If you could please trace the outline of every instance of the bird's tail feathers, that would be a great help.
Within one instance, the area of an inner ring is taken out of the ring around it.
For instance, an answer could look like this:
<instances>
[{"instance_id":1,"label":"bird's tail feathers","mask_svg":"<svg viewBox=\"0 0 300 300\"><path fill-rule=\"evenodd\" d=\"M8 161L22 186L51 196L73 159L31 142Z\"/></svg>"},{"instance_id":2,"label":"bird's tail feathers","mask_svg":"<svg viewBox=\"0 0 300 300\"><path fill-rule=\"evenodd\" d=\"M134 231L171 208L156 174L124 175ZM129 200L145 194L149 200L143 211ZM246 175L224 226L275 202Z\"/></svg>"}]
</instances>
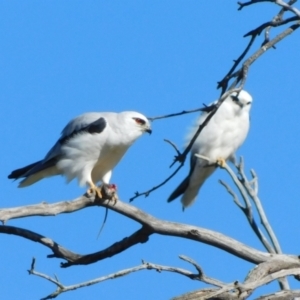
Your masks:
<instances>
[{"instance_id":1,"label":"bird's tail feathers","mask_svg":"<svg viewBox=\"0 0 300 300\"><path fill-rule=\"evenodd\" d=\"M48 177L49 177L61 174L55 165L51 167L49 167L47 168L38 172L31 174L33 175L26 176L26 178L21 181L18 186L20 188L26 187L33 184L42 179Z\"/></svg>"},{"instance_id":2,"label":"bird's tail feathers","mask_svg":"<svg viewBox=\"0 0 300 300\"><path fill-rule=\"evenodd\" d=\"M19 187L25 187L30 185L46 177L52 176L60 174L60 173L56 166L57 159L53 158L45 162L41 161L39 161L19 169L12 171L10 175L8 175L9 180L10 179L14 179L16 180L21 178L25 178L20 182Z\"/></svg>"},{"instance_id":3,"label":"bird's tail feathers","mask_svg":"<svg viewBox=\"0 0 300 300\"><path fill-rule=\"evenodd\" d=\"M167 201L168 202L170 202L174 200L185 192L188 187L189 183L189 177L191 176L187 176L180 184L172 193L169 197Z\"/></svg>"},{"instance_id":4,"label":"bird's tail feathers","mask_svg":"<svg viewBox=\"0 0 300 300\"><path fill-rule=\"evenodd\" d=\"M8 176L9 179L13 179L17 180L18 179L27 176L24 174L28 173L28 172L42 162L40 161L33 163L22 168L17 169L11 172Z\"/></svg>"},{"instance_id":5,"label":"bird's tail feathers","mask_svg":"<svg viewBox=\"0 0 300 300\"><path fill-rule=\"evenodd\" d=\"M201 186L197 186L199 187L190 187L186 190L181 199L181 202L183 206L183 209L192 205L196 199L197 196L199 192Z\"/></svg>"},{"instance_id":6,"label":"bird's tail feathers","mask_svg":"<svg viewBox=\"0 0 300 300\"><path fill-rule=\"evenodd\" d=\"M200 169L198 168L199 171L197 173L192 175L191 177L191 183L188 188L183 195L181 201L183 205L183 208L190 206L193 204L198 194L200 189L208 177L215 171L216 167L212 166L208 166ZM192 176L194 175L194 179Z\"/></svg>"}]
</instances>

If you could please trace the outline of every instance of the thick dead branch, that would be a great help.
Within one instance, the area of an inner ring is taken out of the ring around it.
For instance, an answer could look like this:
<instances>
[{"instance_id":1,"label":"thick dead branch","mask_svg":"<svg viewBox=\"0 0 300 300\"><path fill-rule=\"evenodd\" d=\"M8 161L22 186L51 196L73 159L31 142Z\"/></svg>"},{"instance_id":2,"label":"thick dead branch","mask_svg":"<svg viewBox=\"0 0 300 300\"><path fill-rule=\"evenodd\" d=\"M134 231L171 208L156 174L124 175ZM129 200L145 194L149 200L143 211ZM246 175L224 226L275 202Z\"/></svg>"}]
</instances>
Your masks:
<instances>
[{"instance_id":1,"label":"thick dead branch","mask_svg":"<svg viewBox=\"0 0 300 300\"><path fill-rule=\"evenodd\" d=\"M221 299L225 300L230 299L246 299L252 294L254 290L261 286L269 283L282 277L289 276L297 276L300 272L300 262L295 262L293 263L282 260L278 260L276 259L270 259L268 262L257 265L243 283L237 281L227 284L220 288L208 289L202 289L198 291L192 292L175 298L172 300L188 300ZM284 295L288 291L284 291L279 295Z\"/></svg>"},{"instance_id":2,"label":"thick dead branch","mask_svg":"<svg viewBox=\"0 0 300 300\"><path fill-rule=\"evenodd\" d=\"M4 226L0 226L0 233L10 234L22 237L32 241L35 242L39 243L47 247L52 250L53 254L53 256L58 258L62 258L68 261L78 260L81 256L81 255L75 253L63 247L51 239L37 233L24 229L16 227L10 226L6 226L2 225Z\"/></svg>"},{"instance_id":3,"label":"thick dead branch","mask_svg":"<svg viewBox=\"0 0 300 300\"><path fill-rule=\"evenodd\" d=\"M62 266L68 266L78 264L87 264L110 257L119 253L138 243L143 243L154 233L162 235L179 237L204 243L213 246L230 253L247 261L257 264L268 260L272 255L256 250L220 233L210 230L194 226L161 220L154 217L129 204L119 201L115 204L108 200L101 201L97 201L92 197L83 196L72 201L60 202L53 204L47 204L43 203L24 207L11 208L6 210L2 209L0 212L0 220L5 221L15 218L19 218L31 216L46 216L73 212L87 207L100 205L108 208L141 224L142 228L131 235L103 250L92 254L84 255L75 254L67 249L68 255L64 256L60 251L57 256L57 243L52 241L46 245L54 252L48 257L57 257L65 259L68 262ZM17 228L18 235L28 238L28 234ZM1 226L1 232L6 233L7 226ZM40 240L44 241L44 237L37 234ZM10 234L15 233L9 228ZM296 258L291 257L292 260Z\"/></svg>"},{"instance_id":4,"label":"thick dead branch","mask_svg":"<svg viewBox=\"0 0 300 300\"><path fill-rule=\"evenodd\" d=\"M285 290L286 291L282 291L272 294L265 295L258 298L255 300L283 300L292 299L296 299L296 297L300 297L300 290L295 290L291 291Z\"/></svg>"},{"instance_id":5,"label":"thick dead branch","mask_svg":"<svg viewBox=\"0 0 300 300\"><path fill-rule=\"evenodd\" d=\"M218 289L216 288L206 288L199 290L190 292L183 295L178 296L171 299L172 300L203 300L206 295L216 291ZM240 295L236 292L224 292L224 293L215 297L210 298L210 300L235 300L240 299L239 296Z\"/></svg>"}]
</instances>

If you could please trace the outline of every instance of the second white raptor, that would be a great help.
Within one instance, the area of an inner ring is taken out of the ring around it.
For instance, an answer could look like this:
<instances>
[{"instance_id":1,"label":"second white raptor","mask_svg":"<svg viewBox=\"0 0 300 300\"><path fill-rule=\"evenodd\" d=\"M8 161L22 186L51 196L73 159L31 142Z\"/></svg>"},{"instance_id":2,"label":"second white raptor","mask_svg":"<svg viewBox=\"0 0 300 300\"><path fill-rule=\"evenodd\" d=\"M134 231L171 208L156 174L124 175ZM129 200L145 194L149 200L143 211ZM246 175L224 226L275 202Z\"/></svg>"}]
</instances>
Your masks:
<instances>
[{"instance_id":1,"label":"second white raptor","mask_svg":"<svg viewBox=\"0 0 300 300\"><path fill-rule=\"evenodd\" d=\"M215 161L225 161L234 157L235 152L243 143L248 133L250 124L249 115L252 102L252 98L250 94L243 90L238 93L233 93L227 97L202 131L191 148L190 167L190 171L188 175L169 197L168 202L172 201L182 195L181 201L184 208L189 206L194 202L201 187L207 178L215 171L216 167ZM202 113L187 137L188 142L190 141L200 126L214 107L216 101L209 106L203 108ZM209 161L195 157L196 153L209 159Z\"/></svg>"}]
</instances>

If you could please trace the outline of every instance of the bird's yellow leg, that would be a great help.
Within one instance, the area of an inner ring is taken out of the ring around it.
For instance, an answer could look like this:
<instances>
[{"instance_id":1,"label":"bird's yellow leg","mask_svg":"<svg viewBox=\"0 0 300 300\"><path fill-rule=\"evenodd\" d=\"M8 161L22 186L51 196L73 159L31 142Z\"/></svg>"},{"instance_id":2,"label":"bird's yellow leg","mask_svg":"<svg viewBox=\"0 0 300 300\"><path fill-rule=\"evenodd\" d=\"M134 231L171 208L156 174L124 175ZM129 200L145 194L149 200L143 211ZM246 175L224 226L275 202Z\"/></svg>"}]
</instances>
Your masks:
<instances>
[{"instance_id":1,"label":"bird's yellow leg","mask_svg":"<svg viewBox=\"0 0 300 300\"><path fill-rule=\"evenodd\" d=\"M225 159L220 157L221 158L218 158L216 162L217 162L217 163L220 167L225 168L226 164L226 163Z\"/></svg>"},{"instance_id":2,"label":"bird's yellow leg","mask_svg":"<svg viewBox=\"0 0 300 300\"><path fill-rule=\"evenodd\" d=\"M98 187L91 181L92 182L88 182L88 184L90 187L87 191L87 193L92 194L90 193L95 193L98 198L102 198L102 194L101 191L102 187Z\"/></svg>"}]
</instances>

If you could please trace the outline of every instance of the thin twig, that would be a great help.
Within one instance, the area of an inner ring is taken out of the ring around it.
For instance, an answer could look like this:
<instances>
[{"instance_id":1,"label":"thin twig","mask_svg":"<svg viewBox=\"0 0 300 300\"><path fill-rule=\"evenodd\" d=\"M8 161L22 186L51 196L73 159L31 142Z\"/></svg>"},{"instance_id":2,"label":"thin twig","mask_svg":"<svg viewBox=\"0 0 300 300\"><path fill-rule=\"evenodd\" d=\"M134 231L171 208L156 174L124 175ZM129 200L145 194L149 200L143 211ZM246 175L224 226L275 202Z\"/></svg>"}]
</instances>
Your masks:
<instances>
[{"instance_id":1,"label":"thin twig","mask_svg":"<svg viewBox=\"0 0 300 300\"><path fill-rule=\"evenodd\" d=\"M198 276L199 280L205 283L219 287L223 287L227 285L226 284L214 278L209 277L206 275L205 274L202 268L192 259L184 255L180 255L179 258L191 264L195 267L198 272L197 278Z\"/></svg>"},{"instance_id":2,"label":"thin twig","mask_svg":"<svg viewBox=\"0 0 300 300\"><path fill-rule=\"evenodd\" d=\"M262 223L268 235L273 247L270 244L264 235L258 227L255 221L252 212L252 208L250 212L248 209L249 201L245 201L245 207L241 207L240 202L237 203L236 197L237 197L230 189L227 185L222 183L227 189L227 190L234 198L235 204L236 202L238 206L244 212L247 217L250 224L256 234L266 248L270 253L281 253L280 245L268 221L260 201L257 195L258 189L258 180L256 174L252 169L251 175L252 173L253 188L244 172L244 162L242 156L239 164L236 164L236 167L241 178L239 180L237 177L227 164L225 167L226 171L228 172L238 188L242 195L246 192L251 198L254 203L260 217ZM282 289L289 289L289 285L286 279L284 278L279 280ZM244 188L241 191L241 185Z\"/></svg>"},{"instance_id":3,"label":"thin twig","mask_svg":"<svg viewBox=\"0 0 300 300\"><path fill-rule=\"evenodd\" d=\"M31 269L28 271L30 275L34 275L42 278L56 285L57 287L56 291L41 299L44 300L51 299L56 297L63 293L96 284L100 283L107 280L114 279L127 275L131 273L143 270L155 270L159 272L163 272L161 271L176 273L187 277L193 280L197 280L220 287L228 286L227 285L219 281L212 278L208 277L203 274L203 276L199 276L199 274L195 274L187 270L180 268L162 265L156 264L151 263L143 261L141 265L126 269L104 276L91 280L80 283L67 286L63 285L57 278L53 278L43 273L35 271L34 266L35 259L31 265ZM191 263L195 266L197 264L190 259L186 257L182 257L180 258ZM199 271L199 266L197 265L196 269Z\"/></svg>"},{"instance_id":4,"label":"thin twig","mask_svg":"<svg viewBox=\"0 0 300 300\"><path fill-rule=\"evenodd\" d=\"M180 164L174 172L163 181L159 184L144 192L141 192L141 193L137 191L134 196L129 199L129 202L131 202L135 199L139 197L145 195L143 196L148 197L150 193L156 190L165 184L172 178L176 175L179 170L183 167L183 163L181 164Z\"/></svg>"},{"instance_id":5,"label":"thin twig","mask_svg":"<svg viewBox=\"0 0 300 300\"><path fill-rule=\"evenodd\" d=\"M248 44L245 49L239 57L235 60L234 59L234 63L232 67L229 71L224 77L224 78L217 83L217 89L222 88L222 94L227 89L229 80L232 78L232 74L233 74L236 68L244 58L249 51L255 40L258 34L257 33L253 33L255 34L252 34L251 38Z\"/></svg>"},{"instance_id":6,"label":"thin twig","mask_svg":"<svg viewBox=\"0 0 300 300\"><path fill-rule=\"evenodd\" d=\"M271 2L276 4L280 6L286 10L288 10L292 12L298 16L299 18L300 16L300 11L296 8L291 6L290 4L292 4L296 2L297 1L292 1L292 3L287 3L281 0L252 0L247 2L241 3L243 2L239 2L237 3L241 6L237 9L240 10L241 10L246 6L247 6L258 3L263 2Z\"/></svg>"},{"instance_id":7,"label":"thin twig","mask_svg":"<svg viewBox=\"0 0 300 300\"><path fill-rule=\"evenodd\" d=\"M198 112L202 110L202 108L196 108L198 109L188 110L184 110L181 112L177 113L173 113L165 115L153 117L148 117L147 116L148 120L153 121L157 120L162 119L178 116L191 113Z\"/></svg>"},{"instance_id":8,"label":"thin twig","mask_svg":"<svg viewBox=\"0 0 300 300\"><path fill-rule=\"evenodd\" d=\"M171 141L167 139L164 139L164 141L170 144L174 149L177 153L177 155L180 155L180 152L177 146Z\"/></svg>"},{"instance_id":9,"label":"thin twig","mask_svg":"<svg viewBox=\"0 0 300 300\"><path fill-rule=\"evenodd\" d=\"M271 253L275 253L275 251L272 247L263 233L259 228L255 220L253 215L252 206L246 189L244 186L243 181L240 181L228 164L226 164L222 167L225 169L232 179L234 183L237 187L244 201L245 205L244 207L237 201L235 197L234 198L234 202L239 204L238 205L239 209L240 208L247 218L248 221L251 227L268 252ZM228 187L225 183L225 185L221 182L226 188L228 192ZM229 194L233 196L233 192ZM242 169L242 165L240 163L241 167Z\"/></svg>"},{"instance_id":10,"label":"thin twig","mask_svg":"<svg viewBox=\"0 0 300 300\"><path fill-rule=\"evenodd\" d=\"M248 193L253 201L259 214L260 219L262 224L270 238L276 253L281 254L282 252L280 245L276 236L268 220L260 200L257 194L253 188L251 186L245 174L242 166L239 166L238 170L241 176L242 176L243 184ZM253 170L251 171L253 177L256 181L257 183L257 176Z\"/></svg>"}]
</instances>

